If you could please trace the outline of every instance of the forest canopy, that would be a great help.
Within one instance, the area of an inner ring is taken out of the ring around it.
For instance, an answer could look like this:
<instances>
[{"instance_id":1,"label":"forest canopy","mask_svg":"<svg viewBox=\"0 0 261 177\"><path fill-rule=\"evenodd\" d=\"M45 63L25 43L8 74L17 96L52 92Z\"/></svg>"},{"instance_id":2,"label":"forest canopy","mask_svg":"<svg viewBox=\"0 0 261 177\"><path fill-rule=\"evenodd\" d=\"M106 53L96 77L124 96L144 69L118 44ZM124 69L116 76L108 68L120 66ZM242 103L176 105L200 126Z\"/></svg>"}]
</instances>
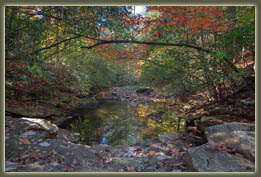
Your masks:
<instances>
[{"instance_id":1,"label":"forest canopy","mask_svg":"<svg viewBox=\"0 0 261 177\"><path fill-rule=\"evenodd\" d=\"M255 51L255 6L149 6L143 7L143 14L135 13L135 6L50 6L5 6L5 46L6 62L16 60L22 63L26 72L22 77L23 87L27 87L38 79L49 84L55 82L69 82L88 95L91 89L130 84L136 82L157 86L166 86L177 91L204 92L209 99L218 99L241 89L238 85L247 85L248 78L253 75L253 70Z\"/></svg>"}]
</instances>

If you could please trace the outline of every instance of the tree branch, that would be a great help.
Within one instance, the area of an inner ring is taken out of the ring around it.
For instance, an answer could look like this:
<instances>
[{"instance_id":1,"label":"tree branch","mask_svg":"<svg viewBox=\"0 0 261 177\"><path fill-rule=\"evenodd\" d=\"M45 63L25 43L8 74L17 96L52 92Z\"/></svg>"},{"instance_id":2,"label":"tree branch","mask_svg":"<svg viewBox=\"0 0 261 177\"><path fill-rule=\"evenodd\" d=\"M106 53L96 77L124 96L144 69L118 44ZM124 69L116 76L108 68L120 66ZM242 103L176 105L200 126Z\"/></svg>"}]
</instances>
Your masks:
<instances>
[{"instance_id":1,"label":"tree branch","mask_svg":"<svg viewBox=\"0 0 261 177\"><path fill-rule=\"evenodd\" d=\"M100 41L96 43L96 44L88 46L84 46L80 48L85 48L90 49L100 45L106 44L117 43L133 43L137 44L154 45L169 46L186 47L196 49L200 51L202 51L210 53L213 51L207 49L192 45L188 44L178 43L170 43L154 42L138 41L121 40L98 40Z\"/></svg>"},{"instance_id":2,"label":"tree branch","mask_svg":"<svg viewBox=\"0 0 261 177\"><path fill-rule=\"evenodd\" d=\"M65 39L62 40L57 42L58 43L55 43L49 46L38 49L32 52L31 54L37 53L43 50L49 49L58 45L67 41L81 37L82 37L82 35L78 35L76 36L75 36Z\"/></svg>"}]
</instances>

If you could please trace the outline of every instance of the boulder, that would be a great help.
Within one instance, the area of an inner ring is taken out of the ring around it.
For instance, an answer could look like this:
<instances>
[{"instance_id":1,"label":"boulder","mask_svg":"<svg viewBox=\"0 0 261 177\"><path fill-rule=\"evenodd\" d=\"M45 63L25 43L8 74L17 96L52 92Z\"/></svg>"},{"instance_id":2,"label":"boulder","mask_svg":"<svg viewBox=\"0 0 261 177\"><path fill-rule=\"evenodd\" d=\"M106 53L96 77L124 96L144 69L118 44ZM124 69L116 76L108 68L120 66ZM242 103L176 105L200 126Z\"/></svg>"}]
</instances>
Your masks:
<instances>
[{"instance_id":1,"label":"boulder","mask_svg":"<svg viewBox=\"0 0 261 177\"><path fill-rule=\"evenodd\" d=\"M250 161L246 159L239 157L233 155L222 150L218 151L216 151L208 150L208 144L203 145L192 148L189 148L183 158L187 165L189 171L200 172L253 172L255 169L255 165Z\"/></svg>"},{"instance_id":2,"label":"boulder","mask_svg":"<svg viewBox=\"0 0 261 177\"><path fill-rule=\"evenodd\" d=\"M219 117L221 116L204 116L199 120L195 120L195 125L196 123L197 130L201 132L202 135L203 133L204 135L205 131L206 128L211 126L223 124L223 120Z\"/></svg>"},{"instance_id":3,"label":"boulder","mask_svg":"<svg viewBox=\"0 0 261 177\"><path fill-rule=\"evenodd\" d=\"M241 123L234 122L232 123L226 123L219 125L210 126L205 129L205 136L208 142L208 143L200 146L189 148L183 158L186 163L187 163L189 171L208 172L250 172L255 171L255 134L254 132L255 128L255 124ZM230 153L228 149L231 149Z\"/></svg>"},{"instance_id":4,"label":"boulder","mask_svg":"<svg viewBox=\"0 0 261 177\"><path fill-rule=\"evenodd\" d=\"M226 123L222 125L218 125L210 127L208 127L205 131L205 135L208 141L208 144L215 145L222 143L226 146L233 148L239 153L243 155L246 158L252 161L256 160L255 159L255 125L253 124L232 122L234 123Z\"/></svg>"},{"instance_id":5,"label":"boulder","mask_svg":"<svg viewBox=\"0 0 261 177\"><path fill-rule=\"evenodd\" d=\"M22 119L30 122L30 124L28 128L26 129L35 130L40 130L48 132L49 135L57 135L59 130L59 127L58 129L57 125L50 123L51 122L44 119L30 118L22 118Z\"/></svg>"}]
</instances>

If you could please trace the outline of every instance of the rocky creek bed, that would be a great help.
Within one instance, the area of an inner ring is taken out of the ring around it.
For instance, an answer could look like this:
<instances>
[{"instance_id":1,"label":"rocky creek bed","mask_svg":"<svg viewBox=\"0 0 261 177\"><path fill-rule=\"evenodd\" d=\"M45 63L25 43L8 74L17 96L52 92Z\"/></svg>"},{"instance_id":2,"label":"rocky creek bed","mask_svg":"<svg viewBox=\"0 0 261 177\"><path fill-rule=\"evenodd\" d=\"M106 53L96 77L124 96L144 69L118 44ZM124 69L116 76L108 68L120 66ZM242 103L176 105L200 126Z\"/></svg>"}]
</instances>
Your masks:
<instances>
[{"instance_id":1,"label":"rocky creek bed","mask_svg":"<svg viewBox=\"0 0 261 177\"><path fill-rule=\"evenodd\" d=\"M208 142L199 146L192 137L177 133L178 134L163 133L159 134L157 138L134 144L113 146L105 145L88 146L77 143L77 136L64 129L60 129L56 126L45 120L38 119L22 118L18 119L7 116L5 120L5 149L6 153L5 170L8 172L31 172L35 171L40 172L56 172L60 171L83 172L189 172L193 171L204 172L218 171L229 172L251 172L255 171L255 137L254 132L255 128L254 124L242 123L227 123L211 126L205 129L205 135Z\"/></svg>"},{"instance_id":2,"label":"rocky creek bed","mask_svg":"<svg viewBox=\"0 0 261 177\"><path fill-rule=\"evenodd\" d=\"M5 118L5 171L8 172L255 172L255 123L250 123L228 122L228 116L202 116L191 117L190 119L198 123L192 127L188 127L185 132L177 133L160 133L156 137L132 144L111 146L104 144L100 144L91 146L80 144L79 139L80 135L58 127L64 121L72 118L71 116L57 109L56 105L50 119L46 118L45 111L33 111L34 115L29 118L26 115L31 113L33 109L29 110L25 113L23 109L19 109L8 107ZM141 104L147 104L151 102L160 101L165 98L159 95L147 93L144 95L134 92L135 87L126 89L118 88L112 88L101 97L116 98L129 101L134 106ZM82 99L77 101L78 108L84 108L85 106L94 107L97 103L99 96L93 99ZM180 105L174 105L181 109ZM33 105L34 109L38 105Z\"/></svg>"}]
</instances>

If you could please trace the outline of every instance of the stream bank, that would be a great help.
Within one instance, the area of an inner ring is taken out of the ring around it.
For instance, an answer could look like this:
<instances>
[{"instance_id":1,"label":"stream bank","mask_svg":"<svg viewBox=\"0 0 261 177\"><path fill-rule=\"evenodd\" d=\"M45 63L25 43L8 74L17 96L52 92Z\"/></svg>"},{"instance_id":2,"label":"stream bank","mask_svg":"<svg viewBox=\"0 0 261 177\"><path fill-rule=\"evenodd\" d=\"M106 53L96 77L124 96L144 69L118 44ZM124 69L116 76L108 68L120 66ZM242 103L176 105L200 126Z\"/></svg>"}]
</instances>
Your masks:
<instances>
[{"instance_id":1,"label":"stream bank","mask_svg":"<svg viewBox=\"0 0 261 177\"><path fill-rule=\"evenodd\" d=\"M36 118L16 118L11 114L6 114L5 120L6 160L6 171L22 172L37 171L53 171L98 172L159 172L224 171L244 171L251 172L255 171L255 127L253 123L237 123L237 120L227 115L203 116L197 119L203 124L197 124L197 126L188 127L185 132L177 133L160 133L156 136L146 140L125 145L118 145L112 146L104 144L90 145L79 144L79 134L57 127L55 121ZM128 94L121 94L120 96L115 93L119 88L113 88L111 92L107 92L95 98L95 100L112 96L135 104L132 106L138 106L140 102L143 106L155 101L163 101L167 98L157 94L143 95L134 91L135 89L127 89L122 93L132 92ZM221 139L217 135L224 132L232 135L225 139ZM86 103L83 99L77 102L78 107L83 108ZM173 108L182 107L172 103L168 105ZM222 159L227 159L228 163L223 164ZM238 146L237 141L247 146ZM72 119L68 114L66 119ZM93 105L89 101L86 105ZM192 115L186 117L193 119ZM210 139L216 137L215 141ZM216 165L221 163L221 166ZM212 159L211 161L206 159Z\"/></svg>"},{"instance_id":2,"label":"stream bank","mask_svg":"<svg viewBox=\"0 0 261 177\"><path fill-rule=\"evenodd\" d=\"M254 136L255 124L239 123L228 123L212 126L206 129L206 136L208 143L200 145L198 143L198 139L194 136L177 133L176 134L166 133L161 133L155 138L133 144L112 146L102 144L90 146L77 143L77 136L64 129L56 129L56 135L52 136L54 129L46 127L56 127L49 122L27 118L17 119L6 117L6 132L5 136L6 144L6 155L5 170L15 172L60 172L65 171L78 172L187 172L196 171L205 172L209 171L240 172L251 172L255 171L255 153L254 149L255 143ZM224 136L219 133L228 135Z\"/></svg>"}]
</instances>

